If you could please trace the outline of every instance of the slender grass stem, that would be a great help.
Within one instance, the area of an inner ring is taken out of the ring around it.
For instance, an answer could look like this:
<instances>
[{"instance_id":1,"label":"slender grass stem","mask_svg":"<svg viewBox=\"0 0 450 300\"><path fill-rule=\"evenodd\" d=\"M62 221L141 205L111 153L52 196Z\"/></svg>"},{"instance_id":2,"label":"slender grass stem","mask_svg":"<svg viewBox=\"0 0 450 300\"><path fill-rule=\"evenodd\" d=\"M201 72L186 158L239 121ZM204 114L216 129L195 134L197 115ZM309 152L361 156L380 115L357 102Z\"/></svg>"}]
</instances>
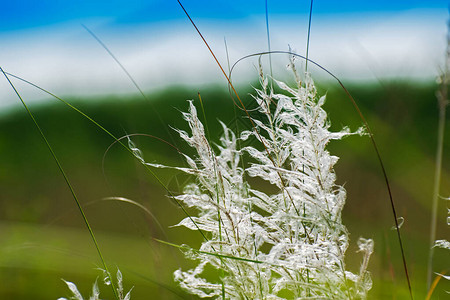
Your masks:
<instances>
[{"instance_id":1,"label":"slender grass stem","mask_svg":"<svg viewBox=\"0 0 450 300\"><path fill-rule=\"evenodd\" d=\"M443 271L438 274L438 276L436 276L428 290L428 292L425 300L430 300L433 293L436 288L436 287L441 279L442 279L446 272Z\"/></svg>"},{"instance_id":2,"label":"slender grass stem","mask_svg":"<svg viewBox=\"0 0 450 300\"><path fill-rule=\"evenodd\" d=\"M63 99L50 92L43 88L35 84L20 77L7 72L2 71L6 75L11 76L24 82L48 94L58 100L62 102L66 105L80 114L91 122L115 140L114 144L117 142L123 147L137 159L138 159L133 151L123 143L121 142L121 138L118 138L105 128L93 119L83 112ZM185 215L189 218L198 229L199 232L205 240L209 240L208 239L202 230L198 226L187 211L182 205L176 198L175 196L154 172L150 168L148 165L144 164L144 168L151 174L164 189L175 202L182 210Z\"/></svg>"},{"instance_id":3,"label":"slender grass stem","mask_svg":"<svg viewBox=\"0 0 450 300\"><path fill-rule=\"evenodd\" d=\"M18 91L10 80L8 76L0 66L0 71L1 71L16 94L29 115L40 134L52 156L59 170L63 177L65 182L69 189L72 196L75 201L84 222L87 228L92 239L104 269L109 277L111 278L111 274L101 251L99 245L92 229L83 209L73 188L68 177L65 172L54 151L46 137L35 118L31 111L21 96ZM110 280L113 292L116 299L119 300L119 296L113 280Z\"/></svg>"},{"instance_id":4,"label":"slender grass stem","mask_svg":"<svg viewBox=\"0 0 450 300\"><path fill-rule=\"evenodd\" d=\"M276 264L273 264L258 260L250 259L239 257L228 255L219 254L195 249L185 246L176 244L161 240L155 238L154 240L163 244L167 245L187 251L192 251L197 253L209 255L224 259L228 259L240 261L253 263L258 264L267 264L277 266Z\"/></svg>"},{"instance_id":5,"label":"slender grass stem","mask_svg":"<svg viewBox=\"0 0 450 300\"><path fill-rule=\"evenodd\" d=\"M445 67L442 73L441 78L440 90L437 93L438 106L439 112L438 121L437 144L435 166L434 185L433 190L431 214L429 254L427 272L427 289L429 290L431 287L433 268L434 245L436 238L437 217L438 209L438 204L441 179L442 161L444 141L444 137L446 113L446 108L449 103L448 96L449 73L450 47L450 20L447 26L449 26L447 34L447 50L445 63Z\"/></svg>"},{"instance_id":6,"label":"slender grass stem","mask_svg":"<svg viewBox=\"0 0 450 300\"><path fill-rule=\"evenodd\" d=\"M267 40L268 52L271 52L271 43L270 36L269 23L268 4L268 0L265 0L265 14L266 30ZM270 54L269 57L269 64L271 80L271 85L273 85L273 77L272 62L272 58Z\"/></svg>"},{"instance_id":7,"label":"slender grass stem","mask_svg":"<svg viewBox=\"0 0 450 300\"><path fill-rule=\"evenodd\" d=\"M445 125L446 105L443 101L439 101L439 113L438 136L437 149L436 153L434 182L432 202L431 216L430 237L430 246L428 262L427 283L427 289L429 289L431 285L432 276L434 248L433 246L435 242L436 238L437 219L438 205L440 186L441 179L442 161L443 151L444 133Z\"/></svg>"},{"instance_id":8,"label":"slender grass stem","mask_svg":"<svg viewBox=\"0 0 450 300\"><path fill-rule=\"evenodd\" d=\"M306 49L306 53L305 58L306 56L305 67L305 72L309 71L308 70L308 61L309 55L310 37L311 27L312 19L313 1L314 0L311 0L310 4L309 19L308 23L307 40Z\"/></svg>"},{"instance_id":9,"label":"slender grass stem","mask_svg":"<svg viewBox=\"0 0 450 300\"><path fill-rule=\"evenodd\" d=\"M235 94L241 105L241 107L245 112L251 124L251 125L262 144L269 158L274 166L276 166L275 162L270 153L268 149L256 128L255 124L244 104L231 81L229 77L224 70L221 64L214 53L206 40L198 28L193 20L180 1L181 0L177 0L177 1L182 9L201 38L208 49L210 53L216 62L227 81L233 92ZM292 205L298 216L300 216L300 213L293 200L290 194L287 192L290 199ZM280 173L278 175L283 186L285 186L284 181Z\"/></svg>"},{"instance_id":10,"label":"slender grass stem","mask_svg":"<svg viewBox=\"0 0 450 300\"><path fill-rule=\"evenodd\" d=\"M176 145L175 141L170 133L168 128L163 121L159 113L155 110L151 101L148 100L150 100L143 91L135 79L109 48L93 31L86 26L87 25L82 24L83 28L98 42L101 46L111 57L117 64L126 75L144 99L148 102L149 102L151 108L154 112L158 118L161 124L170 138L172 143Z\"/></svg>"},{"instance_id":11,"label":"slender grass stem","mask_svg":"<svg viewBox=\"0 0 450 300\"><path fill-rule=\"evenodd\" d=\"M200 103L204 121L206 132L206 136L208 140L212 140L210 138L210 133L206 116L205 108L204 107L200 92L198 92L198 96ZM221 224L222 220L221 216L220 209L217 209L218 226L219 236L220 242L222 242L222 229ZM220 206L219 199L220 199L219 192L219 188L217 184L216 186L216 191L217 205L218 207ZM225 299L225 286L223 280L221 280L222 290L222 299ZM219 271L219 275L222 279L224 277L223 262L222 263L222 267ZM211 148L210 150L211 152L211 156L213 156L215 161L216 159L214 153ZM221 176L220 175L217 169L216 172L215 170L216 176ZM222 252L222 246L220 246L220 252Z\"/></svg>"},{"instance_id":12,"label":"slender grass stem","mask_svg":"<svg viewBox=\"0 0 450 300\"><path fill-rule=\"evenodd\" d=\"M127 76L128 77L135 87L146 100L148 100L147 96L145 95L143 91L137 83L135 79L133 77L123 65L112 52L100 38L92 31L86 26L83 24L81 24L86 31L96 40L113 59Z\"/></svg>"}]
</instances>

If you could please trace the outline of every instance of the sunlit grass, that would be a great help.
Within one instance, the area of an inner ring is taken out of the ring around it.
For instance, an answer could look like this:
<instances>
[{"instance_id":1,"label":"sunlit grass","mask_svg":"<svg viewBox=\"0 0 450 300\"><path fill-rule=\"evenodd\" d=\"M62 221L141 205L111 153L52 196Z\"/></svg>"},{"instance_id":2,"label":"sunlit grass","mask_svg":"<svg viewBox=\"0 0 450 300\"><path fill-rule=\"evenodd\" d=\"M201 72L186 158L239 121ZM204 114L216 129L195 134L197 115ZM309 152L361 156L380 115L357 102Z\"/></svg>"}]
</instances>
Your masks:
<instances>
[{"instance_id":1,"label":"sunlit grass","mask_svg":"<svg viewBox=\"0 0 450 300\"><path fill-rule=\"evenodd\" d=\"M153 95L159 102L146 95L123 66L96 35L86 28L109 53L129 77L147 103L137 100L115 103L110 100L90 106L81 103L75 107L58 98L73 110L66 114L49 106L37 111L36 117L22 101L53 157L53 161L45 159L45 147L41 147L36 136L28 135L28 128L15 120L6 118L5 127L21 124L12 130L0 131L0 139L5 141L4 147L0 147L0 156L12 158L4 164L8 169L0 172L5 187L20 183L25 189L17 202L11 201L18 194L10 191L5 192L3 228L7 238L0 238L0 250L4 255L0 265L5 271L5 277L12 273L11 285L3 291L8 298L17 290L24 299L26 291L42 290L42 279L28 280L28 274L50 274L54 292L65 288L62 280L55 284L55 274L77 284L82 294L87 294L99 273L95 269L121 269L125 275L126 289L122 289L121 272L116 280L110 275L113 288L101 293L102 297L124 299L126 292L134 285L133 299L157 295L161 299L187 296L173 282L172 274L175 269L186 269L193 266L182 259L175 249L167 250L167 245L186 250L182 244L192 244L194 249L203 241L204 246L212 236L203 232L193 218L196 212L176 197L190 179L176 172L164 170L156 173L149 167L154 163L181 166L182 160L179 152L184 151L190 155L193 151L180 148L171 128L186 128L181 119L174 116L183 105L185 99L201 97L196 92L183 90ZM431 183L424 176L433 172L431 149L430 133L436 129L431 125L434 112L422 97L429 99L436 86L414 86L399 82L380 86L353 87L360 97L361 114L357 105L344 107L353 98L338 79L326 69L316 66L338 80L341 85L336 91L333 84L325 82L322 88L331 95L333 103L325 106L338 130L348 123L353 130L363 125L370 134L373 144L349 139L349 146L330 145L344 161L337 169L338 183L345 185L349 192L349 203L342 216L351 233L349 251L356 251L355 245L360 235L375 239L375 253L369 266L375 282L369 298L410 298L404 279L405 273L409 285L411 280L415 297L424 298L427 291L424 285L424 267L428 249L426 229ZM219 127L213 120L219 118L235 129L251 129L275 165L257 127L249 113L237 114L230 101L231 96L242 106L250 100L241 98L228 76L186 10L185 12L228 81L230 95L216 89L210 91L211 98L202 93L202 114L208 133L203 138L217 144ZM224 246L222 227L226 224L219 221L217 243L206 250L191 250L205 261L215 262L220 272L205 271L207 279L211 278L218 297L250 295L264 297L276 284L259 278L259 287L238 292L242 282L236 280L234 288L229 289L233 280L225 277L233 268L224 268L236 262L240 272L245 269L245 263L262 263L260 256L248 258L222 251ZM311 295L311 289L317 288L317 296L328 288L331 292L345 288L322 286L319 281L297 295ZM201 234L196 236L182 230L170 228L182 218ZM196 293L195 280L179 280L183 276L187 278L190 274L177 271L176 277L188 291ZM361 262L353 256L345 259L352 271L357 272ZM391 186L385 176L389 198L379 170L378 162L391 179ZM295 293L287 286L274 294L285 297ZM435 257L435 266L445 261L445 254L437 250ZM391 213L406 221L402 228L403 247L396 218ZM434 295L440 296L450 283L442 281ZM67 292L51 293L46 288L45 297L70 296ZM269 21L266 1L266 22L268 47L270 51ZM442 174L442 182L450 182L450 172L444 167ZM305 68L311 69L315 63L308 64L309 30ZM105 197L122 197L127 201L105 201ZM60 171L59 175L48 166L55 161ZM67 186L72 194L72 208L67 200ZM257 180L251 184L264 189L268 188ZM84 222L90 237L78 227ZM232 214L225 208L216 215L221 220L221 213ZM78 207L81 218L75 213L73 201ZM79 293L72 284L67 284L73 293ZM207 192L220 194L220 187ZM272 59L269 55L270 71L272 76ZM385 202L386 198L391 200L392 208ZM295 212L300 213L291 198ZM306 284L312 271L308 269ZM135 134L132 143L128 134ZM11 74L3 73L8 81ZM419 134L411 133L414 126ZM365 119L371 124L373 135Z\"/></svg>"},{"instance_id":2,"label":"sunlit grass","mask_svg":"<svg viewBox=\"0 0 450 300\"><path fill-rule=\"evenodd\" d=\"M29 297L28 291L42 295L42 299L67 295L66 287L60 278L75 281L87 294L99 272L95 270L95 257L84 229L67 230L63 228L78 228L81 224L67 196L67 191L42 144L30 128L30 124L21 111L0 120L1 156L7 158L2 163L1 175L2 197L2 219L26 224L27 234L21 234L22 230L4 231L0 244L3 252L13 246L23 249L3 255L3 262L20 262L20 264L6 268L3 264L0 275L4 282L9 282L0 293L2 297L24 299ZM350 88L358 99L368 99L365 95L371 95L372 101L364 100L360 103L368 113L367 117L373 124L389 170L399 204L399 213L407 219L403 226L415 293L420 298L425 295L424 268L428 238L426 204L432 185L433 146L429 135L411 133L434 130L433 117L435 112L434 85L422 86L398 84L399 88L410 91L417 96L404 99L397 97L390 102L395 109L408 100L410 112L407 117L398 118L402 111L392 111L387 115L378 109L386 95L385 89L375 86ZM80 193L84 204L108 196L124 196L139 201L148 207L166 227L177 223L183 215L164 195L164 191L137 166L130 157L116 146L107 154L105 164L106 182L101 167L102 156L112 141L61 104L35 107L37 117L46 130ZM374 288L368 299L382 299L394 292L401 294L405 287L401 275L391 218L387 206L383 201L385 193L368 141L350 137L342 144L331 144L332 151L342 157L337 167L338 180L344 183L349 194L343 220L352 234L351 239L355 240L361 235L374 237L377 246L369 268L374 276ZM99 234L100 241L105 244L105 250L114 266L121 266L127 286L135 286L132 293L139 299L139 295L157 294L172 300L173 294L128 272L135 271L149 278L158 277L163 270L167 275L165 284L172 285L171 272L184 263L182 257L171 267L158 268L158 274L138 262L154 260L151 247L146 243L151 233L161 237L148 218L136 208L105 202L98 202L85 208ZM133 132L143 132L163 136L164 132L148 116L149 109L142 100L116 103L104 101L80 106L114 132L123 132L123 126ZM327 109L334 124L338 125L349 119L354 130L359 124L351 110L345 109L346 101L339 92L329 89ZM185 106L185 98L195 98L196 90L167 93L173 101L169 106L156 100L165 93L153 97L159 104L157 109L168 122ZM180 163L177 153L144 138L138 138L145 156L172 165ZM202 94L211 122L210 131L217 130L216 108L226 116L233 116L233 109L227 105L227 99L217 96L212 92ZM92 255L73 259L68 255L55 256L52 244L70 253L75 246ZM177 243L184 243L187 232L179 229L167 229L170 240ZM436 266L444 265L447 258L444 251L436 251ZM445 212L440 212L438 229L445 234ZM24 248L29 242L45 246L48 251ZM116 231L127 240L107 241ZM140 254L128 258L125 254L133 248ZM448 171L444 164L443 182L449 182ZM446 282L440 281L437 295L446 288ZM167 174L162 177L174 184L173 175ZM58 124L62 124L70 135L60 132ZM52 230L60 227L64 229L50 235L46 229ZM172 257L164 258L165 247L160 260L172 262ZM174 119L176 126L183 127L183 121ZM189 238L194 244L201 241L195 236ZM84 234L83 242L71 244ZM447 185L443 185L443 193L449 193ZM52 265L54 270L46 270L45 265ZM21 189L14 188L18 182L22 182ZM360 259L356 258L353 266L357 267ZM71 269L80 271L72 276ZM47 287L40 290L39 285Z\"/></svg>"}]
</instances>

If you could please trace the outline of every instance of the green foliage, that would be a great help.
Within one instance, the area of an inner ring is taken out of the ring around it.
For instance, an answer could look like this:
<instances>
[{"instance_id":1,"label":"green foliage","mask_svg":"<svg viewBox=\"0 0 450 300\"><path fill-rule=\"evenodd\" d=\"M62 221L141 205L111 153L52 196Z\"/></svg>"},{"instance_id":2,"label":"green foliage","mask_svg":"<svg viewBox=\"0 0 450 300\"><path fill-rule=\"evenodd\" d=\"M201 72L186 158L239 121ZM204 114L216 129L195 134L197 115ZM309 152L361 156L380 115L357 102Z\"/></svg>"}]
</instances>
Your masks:
<instances>
[{"instance_id":1,"label":"green foliage","mask_svg":"<svg viewBox=\"0 0 450 300\"><path fill-rule=\"evenodd\" d=\"M0 214L1 226L0 249L2 253L0 275L1 280L0 299L45 299L66 294L66 288L59 278L63 277L75 282L83 293L89 293L92 283L97 274L91 262L96 258L85 235L80 218L74 212L74 206L63 182L36 131L21 109L1 116L0 123L0 154L2 158L0 172ZM100 201L104 196L125 196L138 201L151 209L165 227L175 224L183 215L164 195L164 191L135 164L129 154L116 145L107 154L105 160L105 178L102 171L103 154L113 140L69 108L58 103L32 106L32 110L69 175L95 229L101 231L100 238L106 245L105 251L112 262L128 269L121 268L128 283L134 282L133 298L140 299L148 295L160 294L162 299L173 299L175 294L159 284L172 282L171 272L180 267L173 253L152 243L148 247L146 241L149 236L164 237L155 224L134 208ZM399 213L407 219L404 228L408 256L411 260L412 274L416 297L421 298L425 293L424 280L425 260L428 242L428 202L432 187L434 137L437 111L434 95L437 86L400 82L393 82L382 85L350 86L350 91L354 95L372 126L394 185L394 192L399 203ZM355 241L360 235L373 237L377 246L370 268L374 281L373 299L404 295L399 259L393 231L387 230L393 226L378 169L370 144L355 138L350 138L343 144L331 143L332 152L340 156L341 160L337 167L338 181L344 183L349 195L343 218ZM197 99L197 89L174 89L149 96L153 105L136 98L78 99L74 103L117 136L129 133L147 133L172 141L166 130L155 116L155 110L164 122L178 128L185 126L178 110L185 110L185 99ZM220 128L216 120L219 112L222 120L234 120L234 110L226 91L218 89L201 92L208 120L208 124L213 140ZM328 88L326 108L336 130L348 123L353 131L362 124L339 88ZM140 137L132 140L138 143L146 158L172 165L180 164L179 154L170 147L151 138ZM168 172L161 175L171 188L178 188L177 179L181 184L184 178ZM450 194L450 171L444 161L442 185L444 194ZM170 241L181 243L189 231L167 230ZM445 253L436 251L435 266L444 265L448 258ZM348 265L357 268L360 257L349 258ZM130 273L128 268L158 283L150 282ZM445 138L444 153L450 153L450 138ZM445 210L437 219L445 220ZM201 242L194 235L191 243ZM443 220L437 228L446 228ZM73 253L81 255L73 262ZM134 254L124 257L132 248Z\"/></svg>"}]
</instances>

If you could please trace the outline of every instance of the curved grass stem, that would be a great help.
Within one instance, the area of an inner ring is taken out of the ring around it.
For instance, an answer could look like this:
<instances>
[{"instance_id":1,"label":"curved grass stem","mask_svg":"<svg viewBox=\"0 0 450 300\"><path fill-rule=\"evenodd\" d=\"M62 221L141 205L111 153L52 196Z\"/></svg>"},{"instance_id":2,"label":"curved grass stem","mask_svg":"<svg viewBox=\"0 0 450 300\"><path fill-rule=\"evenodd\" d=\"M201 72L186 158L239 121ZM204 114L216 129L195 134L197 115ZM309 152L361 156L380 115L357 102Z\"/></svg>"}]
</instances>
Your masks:
<instances>
[{"instance_id":1,"label":"curved grass stem","mask_svg":"<svg viewBox=\"0 0 450 300\"><path fill-rule=\"evenodd\" d=\"M397 214L389 180L387 174L383 161L372 131L367 121L362 113L353 97L338 77L324 67L314 61L308 59L304 56L288 51L271 51L271 53L265 52L254 53L241 58L235 62L231 69L230 75L236 65L243 60L252 57L273 54L288 54L308 61L331 76L331 77L335 79L344 91L354 107L363 123L369 135L371 142L376 154L385 182L394 219L400 251L401 253L404 271L408 287L410 298L413 299L413 296L410 278L407 265L405 253L399 226ZM229 77L226 78L230 81Z\"/></svg>"},{"instance_id":2,"label":"curved grass stem","mask_svg":"<svg viewBox=\"0 0 450 300\"><path fill-rule=\"evenodd\" d=\"M111 278L111 274L101 251L99 245L92 229L79 200L72 186L68 177L65 172L54 151L45 135L39 125L34 116L21 96L18 91L10 80L8 76L0 66L0 70L5 77L12 88L20 100L37 129L40 135L44 141L54 160L60 172L63 177L66 184L67 185L80 213L92 239L99 257L102 263L104 269L109 277ZM116 299L119 300L119 296L113 280L110 280L113 292Z\"/></svg>"},{"instance_id":3,"label":"curved grass stem","mask_svg":"<svg viewBox=\"0 0 450 300\"><path fill-rule=\"evenodd\" d=\"M31 82L13 74L3 71L4 74L13 77L26 83L46 93L51 96L60 101L87 119L92 123L103 131L112 138L114 139L114 143L118 143L137 159L138 159L133 151L123 143L121 141L122 138L118 138L105 128L89 116L82 111L63 99L50 92L43 88ZM177 199L176 199L174 195L155 173L151 170L149 166L143 163L144 168L151 174L164 189L182 210L185 215L190 218L194 225L198 227L196 223L190 215ZM204 239L208 240L206 236L200 228L198 229Z\"/></svg>"}]
</instances>

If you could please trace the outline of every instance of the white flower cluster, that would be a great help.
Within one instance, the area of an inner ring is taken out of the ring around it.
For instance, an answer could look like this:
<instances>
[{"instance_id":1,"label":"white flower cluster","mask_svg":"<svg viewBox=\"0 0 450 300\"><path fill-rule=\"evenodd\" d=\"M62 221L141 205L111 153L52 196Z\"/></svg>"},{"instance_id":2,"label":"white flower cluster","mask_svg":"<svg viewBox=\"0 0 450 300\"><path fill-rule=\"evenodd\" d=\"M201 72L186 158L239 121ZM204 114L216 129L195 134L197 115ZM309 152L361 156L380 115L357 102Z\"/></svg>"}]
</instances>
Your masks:
<instances>
[{"instance_id":1,"label":"white flower cluster","mask_svg":"<svg viewBox=\"0 0 450 300\"><path fill-rule=\"evenodd\" d=\"M325 148L329 142L353 134L346 128L338 132L329 132L330 125L323 107L325 96L318 98L313 80L306 74L304 81L294 89L281 82L276 83L287 95L274 93L268 86L268 78L261 77L262 88L254 97L258 104L260 118L251 118L252 129L235 134L222 123L224 132L219 145L213 148L206 137L204 128L197 115L195 106L189 101L189 112L182 114L190 126L191 134L178 129L181 138L197 151L194 159L185 155L188 167L176 169L195 176L196 180L185 188L183 194L174 197L187 207L195 208L197 213L182 220L178 225L202 232L204 240L199 249L186 250L186 256L199 261L197 267L188 271L177 270L174 275L182 288L197 296L230 299L297 299L301 298L328 299L356 299L365 298L372 284L367 268L369 258L373 250L373 240L359 239L358 244L364 258L358 274L347 271L344 262L344 255L349 243L349 235L341 220L341 213L347 196L344 188L335 183L336 177L333 168L339 158L331 155ZM239 149L238 145L249 139L256 139L261 147L247 146ZM206 275L204 271L211 268L216 270L216 278ZM259 183L253 180L248 181L250 177L259 178ZM260 189L262 179L266 188ZM147 164L156 167L164 167L156 164ZM269 193L262 190L271 190L276 192Z\"/></svg>"}]
</instances>

